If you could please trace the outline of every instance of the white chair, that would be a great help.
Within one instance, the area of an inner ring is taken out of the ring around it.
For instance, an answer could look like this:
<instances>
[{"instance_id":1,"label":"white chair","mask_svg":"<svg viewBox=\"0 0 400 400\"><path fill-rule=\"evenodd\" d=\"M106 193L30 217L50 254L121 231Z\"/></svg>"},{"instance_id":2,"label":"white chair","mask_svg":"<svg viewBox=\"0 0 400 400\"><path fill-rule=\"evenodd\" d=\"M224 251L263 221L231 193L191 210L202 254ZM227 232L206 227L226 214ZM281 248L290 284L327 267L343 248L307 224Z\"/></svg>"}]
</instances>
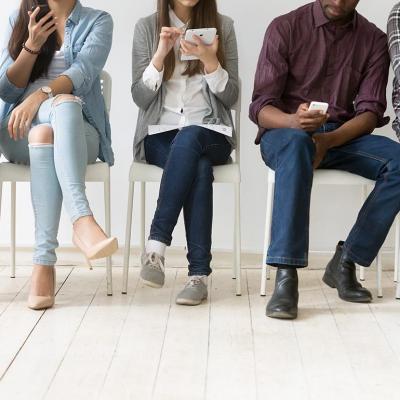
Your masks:
<instances>
[{"instance_id":1,"label":"white chair","mask_svg":"<svg viewBox=\"0 0 400 400\"><path fill-rule=\"evenodd\" d=\"M362 195L361 199L363 203L368 196L368 188L374 186L376 182L344 171L334 170L317 170L314 175L313 186L318 185L349 185L362 187ZM271 237L271 222L273 207L275 179L275 174L273 170L268 169L268 187L267 198L266 217L265 232L264 249L262 265L262 273L260 295L265 297L266 293L266 280L269 279L270 271L270 266L266 264L267 252ZM398 276L400 269L398 266L400 262L400 227L398 219L396 225L396 258L395 265L397 266L395 276L397 279L397 293L396 297L400 299L400 277ZM382 297L382 261L379 253L376 260L376 267L378 297ZM364 281L364 268L360 266L360 279Z\"/></svg>"},{"instance_id":2,"label":"white chair","mask_svg":"<svg viewBox=\"0 0 400 400\"><path fill-rule=\"evenodd\" d=\"M6 162L0 164L0 211L1 209L2 187L3 182L11 182L11 239L10 254L11 278L15 278L16 260L16 182L30 182L30 168L27 166L19 165ZM86 174L86 182L102 182L104 186L105 220L105 232L110 236L111 226L110 195L110 169L108 163L98 162L88 166ZM101 75L102 92L104 97L107 111L110 112L111 106L111 100L112 82L111 77L107 72L103 71ZM107 294L112 296L112 262L111 257L106 258L107 278Z\"/></svg>"},{"instance_id":3,"label":"white chair","mask_svg":"<svg viewBox=\"0 0 400 400\"><path fill-rule=\"evenodd\" d=\"M235 197L234 234L233 255L233 279L236 279L236 295L241 296L241 243L240 220L240 182L241 178L240 173L240 115L241 109L240 92L237 104L233 108L235 115L235 125L237 140L237 146L235 153L234 161L228 164L214 167L214 183L231 183L234 185ZM133 203L135 182L141 182L140 216L140 242L142 253L145 248L145 214L146 182L160 182L162 176L163 170L156 166L137 162L133 162L130 169L129 178L129 188L127 218L126 228L124 260L123 283L122 294L127 293L130 250L132 221Z\"/></svg>"}]
</instances>

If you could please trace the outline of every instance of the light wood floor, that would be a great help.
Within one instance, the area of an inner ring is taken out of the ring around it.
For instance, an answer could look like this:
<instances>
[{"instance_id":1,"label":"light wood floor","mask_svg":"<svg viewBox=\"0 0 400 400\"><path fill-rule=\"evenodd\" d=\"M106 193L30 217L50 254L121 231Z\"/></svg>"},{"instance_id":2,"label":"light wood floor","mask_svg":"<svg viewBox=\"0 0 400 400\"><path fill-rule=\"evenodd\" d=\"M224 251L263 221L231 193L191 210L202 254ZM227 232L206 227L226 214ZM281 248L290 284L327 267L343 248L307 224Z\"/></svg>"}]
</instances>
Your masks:
<instances>
[{"instance_id":1,"label":"light wood floor","mask_svg":"<svg viewBox=\"0 0 400 400\"><path fill-rule=\"evenodd\" d=\"M233 284L229 270L215 270L210 283L209 301L201 306L191 308L174 305L174 297L186 279L186 269L168 269L165 288L157 290L145 287L138 281L138 269L132 268L128 295L120 295L122 269L114 268L114 297L106 297L104 269L59 268L57 278L58 290L56 308L43 312L33 312L26 307L30 269L18 267L16 280L8 277L9 269L0 267L0 400L73 399L196 400L255 399L282 400L289 399L400 400L400 301L394 299L392 273L384 272L384 297L369 305L350 304L339 300L335 291L324 286L321 281L322 271L305 271L301 273L300 315L297 321L281 321L265 318L265 306L268 299L258 296L260 271L249 269L243 271L243 297L233 296ZM372 271L366 282L366 287L375 287Z\"/></svg>"}]
</instances>

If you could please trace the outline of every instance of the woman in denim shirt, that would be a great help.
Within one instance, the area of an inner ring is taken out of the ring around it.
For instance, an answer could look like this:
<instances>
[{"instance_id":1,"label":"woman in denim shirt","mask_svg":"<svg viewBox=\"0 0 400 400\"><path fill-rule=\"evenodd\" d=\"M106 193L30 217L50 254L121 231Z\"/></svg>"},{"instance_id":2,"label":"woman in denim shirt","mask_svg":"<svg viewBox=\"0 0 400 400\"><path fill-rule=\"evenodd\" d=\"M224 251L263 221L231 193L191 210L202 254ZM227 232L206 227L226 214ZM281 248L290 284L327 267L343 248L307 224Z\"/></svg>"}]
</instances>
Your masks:
<instances>
[{"instance_id":1,"label":"woman in denim shirt","mask_svg":"<svg viewBox=\"0 0 400 400\"><path fill-rule=\"evenodd\" d=\"M54 290L57 237L62 201L73 224L73 242L85 255L87 259L104 258L117 250L117 238L108 238L93 217L85 192L85 175L87 163L95 163L98 157L109 164L113 164L110 135L110 126L102 95L99 76L111 49L113 24L110 15L104 12L84 7L77 0L49 1L22 0L19 12L10 17L6 46L1 53L0 64L0 127L0 151L10 162L30 165L32 202L35 216L35 248L31 289L28 304L30 308L39 309L52 307L54 303Z\"/></svg>"}]
</instances>

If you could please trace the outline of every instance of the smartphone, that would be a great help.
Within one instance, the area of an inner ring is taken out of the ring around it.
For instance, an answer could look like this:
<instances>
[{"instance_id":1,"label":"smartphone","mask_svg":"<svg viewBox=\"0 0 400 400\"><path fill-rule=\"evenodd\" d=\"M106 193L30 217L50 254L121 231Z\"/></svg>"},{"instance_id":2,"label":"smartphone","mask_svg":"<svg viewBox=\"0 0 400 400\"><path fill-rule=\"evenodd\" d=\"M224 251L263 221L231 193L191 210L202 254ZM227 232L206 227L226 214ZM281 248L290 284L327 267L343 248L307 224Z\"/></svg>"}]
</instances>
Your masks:
<instances>
[{"instance_id":1,"label":"smartphone","mask_svg":"<svg viewBox=\"0 0 400 400\"><path fill-rule=\"evenodd\" d=\"M208 45L212 44L215 38L217 33L217 29L215 28L201 28L199 29L190 29L186 30L185 36L185 40L191 43L195 43L194 41L194 37L195 35L199 37L200 37L204 44ZM191 56L181 55L181 60L183 61L198 60L198 57L194 56Z\"/></svg>"},{"instance_id":2,"label":"smartphone","mask_svg":"<svg viewBox=\"0 0 400 400\"><path fill-rule=\"evenodd\" d=\"M310 105L308 111L320 111L324 114L326 114L328 110L329 106L329 104L324 102L320 102L313 101Z\"/></svg>"},{"instance_id":3,"label":"smartphone","mask_svg":"<svg viewBox=\"0 0 400 400\"><path fill-rule=\"evenodd\" d=\"M47 0L37 0L32 7L31 11L33 12L37 7L40 7L40 10L37 16L36 17L36 22L40 22L38 21L45 16L50 12L50 8L47 2Z\"/></svg>"}]
</instances>

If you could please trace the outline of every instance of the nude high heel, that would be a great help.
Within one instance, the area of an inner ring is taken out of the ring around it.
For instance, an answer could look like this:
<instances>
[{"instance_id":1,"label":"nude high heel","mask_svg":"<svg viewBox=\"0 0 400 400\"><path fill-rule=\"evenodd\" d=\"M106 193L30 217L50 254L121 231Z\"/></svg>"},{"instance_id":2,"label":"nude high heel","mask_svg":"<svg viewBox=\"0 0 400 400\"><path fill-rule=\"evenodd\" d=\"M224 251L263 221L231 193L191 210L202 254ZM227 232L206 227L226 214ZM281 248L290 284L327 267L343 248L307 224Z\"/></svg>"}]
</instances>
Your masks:
<instances>
[{"instance_id":1,"label":"nude high heel","mask_svg":"<svg viewBox=\"0 0 400 400\"><path fill-rule=\"evenodd\" d=\"M29 295L28 300L28 307L33 310L41 310L50 308L54 306L55 302L55 298L56 276L56 271L54 266L53 268L53 294L48 296L43 296Z\"/></svg>"},{"instance_id":2,"label":"nude high heel","mask_svg":"<svg viewBox=\"0 0 400 400\"><path fill-rule=\"evenodd\" d=\"M75 246L79 248L86 257L87 261L92 260L108 257L115 253L118 249L118 242L117 238L113 237L108 238L101 241L91 246L87 246L75 232L72 239Z\"/></svg>"}]
</instances>

